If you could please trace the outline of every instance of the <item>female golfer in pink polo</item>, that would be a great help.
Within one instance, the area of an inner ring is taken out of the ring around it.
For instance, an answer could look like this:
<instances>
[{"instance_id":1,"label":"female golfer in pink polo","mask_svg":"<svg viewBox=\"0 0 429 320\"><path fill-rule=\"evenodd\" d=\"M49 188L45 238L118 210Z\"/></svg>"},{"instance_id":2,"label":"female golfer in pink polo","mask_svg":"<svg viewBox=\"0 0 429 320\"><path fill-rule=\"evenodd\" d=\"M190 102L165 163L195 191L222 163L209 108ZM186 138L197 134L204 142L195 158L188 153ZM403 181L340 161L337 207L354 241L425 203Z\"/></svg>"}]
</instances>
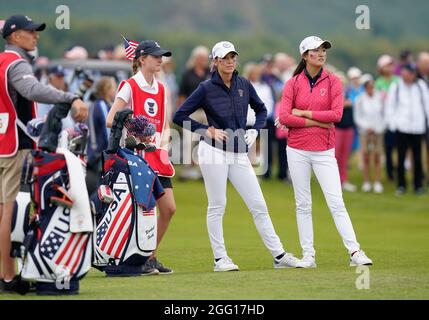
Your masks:
<instances>
[{"instance_id":1,"label":"female golfer in pink polo","mask_svg":"<svg viewBox=\"0 0 429 320\"><path fill-rule=\"evenodd\" d=\"M335 130L333 123L341 120L343 107L343 93L340 80L332 74L328 74L323 68L327 55L326 50L331 47L331 43L314 36L309 36L302 41L299 48L302 59L294 73L293 77L285 84L279 118L276 122L278 126L285 126L289 129L287 153L289 167L295 195L297 220L300 241L303 251L303 257L298 264L299 268L316 268L315 253L313 242L312 203L310 185L312 168L321 187L339 233L350 255L350 266L365 265L371 265L372 261L365 255L356 239L354 230L343 200L338 167L335 155Z\"/></svg>"}]
</instances>

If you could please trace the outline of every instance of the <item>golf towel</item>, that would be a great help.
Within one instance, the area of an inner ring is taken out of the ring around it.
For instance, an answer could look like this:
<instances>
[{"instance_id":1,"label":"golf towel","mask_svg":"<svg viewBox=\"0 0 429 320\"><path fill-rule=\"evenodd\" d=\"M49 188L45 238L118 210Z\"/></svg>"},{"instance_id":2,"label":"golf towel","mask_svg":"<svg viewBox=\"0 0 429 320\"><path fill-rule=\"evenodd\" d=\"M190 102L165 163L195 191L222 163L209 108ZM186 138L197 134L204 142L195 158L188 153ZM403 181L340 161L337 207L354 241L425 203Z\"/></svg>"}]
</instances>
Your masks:
<instances>
[{"instance_id":1,"label":"golf towel","mask_svg":"<svg viewBox=\"0 0 429 320\"><path fill-rule=\"evenodd\" d=\"M64 155L66 162L69 174L70 189L68 191L73 202L73 205L70 212L70 232L74 233L89 232L93 232L93 224L91 214L89 198L85 182L85 178L82 166L81 160L68 150L61 148L57 148L57 153Z\"/></svg>"},{"instance_id":2,"label":"golf towel","mask_svg":"<svg viewBox=\"0 0 429 320\"><path fill-rule=\"evenodd\" d=\"M159 180L157 175L142 158L126 148L123 148L118 151L119 156L127 160L130 171L131 178L134 197L137 204L147 211L151 210L156 204L156 200L160 198L164 194L164 190Z\"/></svg>"}]
</instances>

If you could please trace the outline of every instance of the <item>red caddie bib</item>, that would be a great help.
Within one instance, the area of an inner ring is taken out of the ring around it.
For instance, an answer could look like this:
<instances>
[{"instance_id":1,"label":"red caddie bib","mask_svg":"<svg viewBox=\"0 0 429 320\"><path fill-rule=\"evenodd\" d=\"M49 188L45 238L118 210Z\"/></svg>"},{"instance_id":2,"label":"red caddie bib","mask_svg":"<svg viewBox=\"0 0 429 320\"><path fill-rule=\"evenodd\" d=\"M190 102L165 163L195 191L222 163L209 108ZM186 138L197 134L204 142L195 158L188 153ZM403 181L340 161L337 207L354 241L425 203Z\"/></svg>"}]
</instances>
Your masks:
<instances>
[{"instance_id":1,"label":"red caddie bib","mask_svg":"<svg viewBox=\"0 0 429 320\"><path fill-rule=\"evenodd\" d=\"M7 73L9 68L16 62L23 59L17 54L11 51L0 53L0 157L10 157L15 155L18 149L18 130L16 126L16 122L17 114L14 106L8 91L8 85Z\"/></svg>"},{"instance_id":2,"label":"red caddie bib","mask_svg":"<svg viewBox=\"0 0 429 320\"><path fill-rule=\"evenodd\" d=\"M156 132L151 142L155 144L158 149L154 152L143 152L142 155L151 167L159 176L170 177L174 176L175 173L174 168L169 159L168 150L161 147L161 143L164 135L165 122L167 119L166 108L164 104L165 100L165 87L158 81L158 92L155 94L149 93L141 89L137 82L132 78L120 83L118 90L119 91L126 82L130 85L131 91L131 96L130 107L134 112L133 116L142 115L145 117L155 126Z\"/></svg>"}]
</instances>

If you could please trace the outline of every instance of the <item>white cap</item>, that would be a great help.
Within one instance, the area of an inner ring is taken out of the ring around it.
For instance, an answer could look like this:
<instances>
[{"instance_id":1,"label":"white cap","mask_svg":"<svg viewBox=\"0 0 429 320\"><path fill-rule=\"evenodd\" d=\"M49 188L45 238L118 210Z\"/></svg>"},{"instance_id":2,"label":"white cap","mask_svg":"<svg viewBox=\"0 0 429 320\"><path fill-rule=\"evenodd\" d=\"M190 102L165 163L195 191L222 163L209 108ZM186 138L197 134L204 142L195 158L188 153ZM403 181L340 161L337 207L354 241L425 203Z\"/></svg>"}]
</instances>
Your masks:
<instances>
[{"instance_id":1,"label":"white cap","mask_svg":"<svg viewBox=\"0 0 429 320\"><path fill-rule=\"evenodd\" d=\"M83 47L79 46L75 46L69 50L65 52L64 57L65 59L74 60L78 60L82 59L83 60L88 58L88 54L87 50Z\"/></svg>"},{"instance_id":2,"label":"white cap","mask_svg":"<svg viewBox=\"0 0 429 320\"><path fill-rule=\"evenodd\" d=\"M322 45L324 45L326 49L328 49L332 47L332 46L331 42L322 39L316 36L310 36L308 37L307 37L303 40L302 41L299 46L299 50L301 55L307 51L310 50L316 49Z\"/></svg>"},{"instance_id":3,"label":"white cap","mask_svg":"<svg viewBox=\"0 0 429 320\"><path fill-rule=\"evenodd\" d=\"M380 56L377 62L377 67L380 69L390 64L394 63L394 60L392 56L390 55L385 54L381 56Z\"/></svg>"},{"instance_id":4,"label":"white cap","mask_svg":"<svg viewBox=\"0 0 429 320\"><path fill-rule=\"evenodd\" d=\"M359 68L355 67L350 67L347 72L347 76L349 79L360 78L362 74L361 70Z\"/></svg>"},{"instance_id":5,"label":"white cap","mask_svg":"<svg viewBox=\"0 0 429 320\"><path fill-rule=\"evenodd\" d=\"M360 83L361 85L365 85L368 81L373 81L373 78L371 74L365 73L367 74L363 74L360 78Z\"/></svg>"},{"instance_id":6,"label":"white cap","mask_svg":"<svg viewBox=\"0 0 429 320\"><path fill-rule=\"evenodd\" d=\"M222 41L215 44L212 50L212 54L210 56L211 59L220 58L224 58L228 53L233 52L237 54L238 56L238 52L235 49L234 45L230 42L226 41Z\"/></svg>"}]
</instances>

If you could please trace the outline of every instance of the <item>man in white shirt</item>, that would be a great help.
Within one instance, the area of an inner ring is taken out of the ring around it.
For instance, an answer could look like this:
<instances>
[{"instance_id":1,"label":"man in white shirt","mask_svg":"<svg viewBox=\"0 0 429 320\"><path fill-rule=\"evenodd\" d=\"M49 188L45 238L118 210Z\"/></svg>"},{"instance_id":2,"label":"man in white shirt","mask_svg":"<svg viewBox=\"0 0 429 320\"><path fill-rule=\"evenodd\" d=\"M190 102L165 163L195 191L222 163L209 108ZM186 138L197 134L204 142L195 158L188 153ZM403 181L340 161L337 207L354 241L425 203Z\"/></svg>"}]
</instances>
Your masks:
<instances>
[{"instance_id":1,"label":"man in white shirt","mask_svg":"<svg viewBox=\"0 0 429 320\"><path fill-rule=\"evenodd\" d=\"M417 70L415 65L410 63L401 66L401 78L398 83L392 84L389 89L386 104L386 118L389 129L397 132L398 158L398 182L397 195L405 193L406 187L404 164L407 150L411 147L413 155L414 185L414 190L416 194L421 194L425 192L422 186L422 180L423 176L422 167L422 158L421 145L423 136L429 123L429 98L428 91L424 82L417 78Z\"/></svg>"}]
</instances>

